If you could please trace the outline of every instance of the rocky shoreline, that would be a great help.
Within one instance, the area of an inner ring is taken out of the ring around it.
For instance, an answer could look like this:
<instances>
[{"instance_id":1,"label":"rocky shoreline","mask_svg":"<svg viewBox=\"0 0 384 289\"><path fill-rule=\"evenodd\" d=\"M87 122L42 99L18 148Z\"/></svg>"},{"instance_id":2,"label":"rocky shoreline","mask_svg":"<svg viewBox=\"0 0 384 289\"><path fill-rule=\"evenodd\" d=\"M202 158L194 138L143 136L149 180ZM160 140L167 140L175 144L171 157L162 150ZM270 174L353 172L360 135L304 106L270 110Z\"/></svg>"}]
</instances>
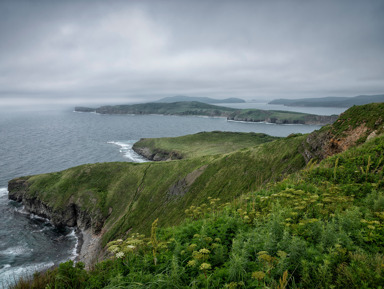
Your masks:
<instances>
[{"instance_id":1,"label":"rocky shoreline","mask_svg":"<svg viewBox=\"0 0 384 289\"><path fill-rule=\"evenodd\" d=\"M79 239L77 247L77 253L78 255L75 260L77 262L83 262L87 269L98 262L97 257L101 249L101 235L96 235L92 233L90 229L85 230L77 229L77 235Z\"/></svg>"},{"instance_id":2,"label":"rocky shoreline","mask_svg":"<svg viewBox=\"0 0 384 289\"><path fill-rule=\"evenodd\" d=\"M104 225L104 221L83 211L75 204L71 203L63 210L55 210L36 197L28 195L28 183L22 179L13 179L8 184L8 198L15 201L22 202L26 211L47 219L49 219L52 225L59 227L67 226L68 227L76 227L76 235L78 238L78 242L76 252L78 255L75 259L75 261L84 262L87 268L96 263L98 255L102 251L101 242L101 229Z\"/></svg>"}]
</instances>

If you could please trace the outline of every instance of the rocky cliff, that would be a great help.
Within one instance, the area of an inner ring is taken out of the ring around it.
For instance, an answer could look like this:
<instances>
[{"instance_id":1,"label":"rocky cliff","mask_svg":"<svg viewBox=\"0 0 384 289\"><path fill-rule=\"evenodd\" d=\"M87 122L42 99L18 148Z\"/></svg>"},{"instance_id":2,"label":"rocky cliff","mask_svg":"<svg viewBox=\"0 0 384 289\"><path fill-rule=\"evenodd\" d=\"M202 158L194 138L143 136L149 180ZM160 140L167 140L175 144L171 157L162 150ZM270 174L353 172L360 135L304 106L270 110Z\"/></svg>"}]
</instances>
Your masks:
<instances>
[{"instance_id":1,"label":"rocky cliff","mask_svg":"<svg viewBox=\"0 0 384 289\"><path fill-rule=\"evenodd\" d=\"M167 151L159 149L155 149L153 150L147 147L140 147L133 145L132 149L137 153L142 156L149 160L156 161L164 161L182 159L182 155L176 152L172 151Z\"/></svg>"},{"instance_id":2,"label":"rocky cliff","mask_svg":"<svg viewBox=\"0 0 384 289\"><path fill-rule=\"evenodd\" d=\"M61 226L77 227L83 230L91 229L92 233L97 234L101 232L105 219L99 214L95 214L83 209L77 204L75 202L71 202L64 208L59 208L55 209L43 201L37 196L28 194L28 181L23 179L13 179L8 184L9 198L16 201L23 203L27 211L40 216L50 219L53 225L60 227Z\"/></svg>"},{"instance_id":3,"label":"rocky cliff","mask_svg":"<svg viewBox=\"0 0 384 289\"><path fill-rule=\"evenodd\" d=\"M28 181L24 179L13 179L8 184L9 198L15 201L22 202L26 210L29 212L45 218L48 218L54 226L61 227L65 226L78 228L77 233L79 237L79 247L77 248L79 255L78 260L85 263L86 267L90 267L97 262L98 256L102 249L101 242L101 231L105 220L100 215L96 215L82 209L75 203L70 203L63 209L56 209L43 201L37 196L28 195L29 186Z\"/></svg>"},{"instance_id":4,"label":"rocky cliff","mask_svg":"<svg viewBox=\"0 0 384 289\"><path fill-rule=\"evenodd\" d=\"M342 114L340 116L332 125L325 127L308 135L303 145L304 149L303 155L307 161L313 158L319 160L325 159L326 157L343 152L356 145L364 143L365 141L384 133L384 123L383 119L384 115L384 103L374 103L369 105L359 106L354 106Z\"/></svg>"}]
</instances>

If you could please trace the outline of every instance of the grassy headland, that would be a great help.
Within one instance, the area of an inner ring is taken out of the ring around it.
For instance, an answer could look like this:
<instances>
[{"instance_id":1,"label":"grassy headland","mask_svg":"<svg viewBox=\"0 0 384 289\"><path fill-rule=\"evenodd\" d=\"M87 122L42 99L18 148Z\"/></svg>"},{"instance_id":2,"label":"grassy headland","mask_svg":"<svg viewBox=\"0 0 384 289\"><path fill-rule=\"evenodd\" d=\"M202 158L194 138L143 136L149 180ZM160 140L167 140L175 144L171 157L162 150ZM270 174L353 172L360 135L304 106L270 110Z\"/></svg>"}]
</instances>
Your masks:
<instances>
[{"instance_id":1,"label":"grassy headland","mask_svg":"<svg viewBox=\"0 0 384 289\"><path fill-rule=\"evenodd\" d=\"M37 198L46 205L56 211L67 212L75 203L77 212L87 212L91 217L91 224L98 233L101 229L100 223L106 232L104 236L104 243L113 239L124 236L126 232L132 230L147 233L154 218L159 218L159 225L174 225L182 220L183 212L188 206L201 204L208 196L219 197L226 201L230 201L244 193L254 190L266 182L277 180L303 167L305 162L298 149L305 138L300 136L287 139L282 139L222 155L203 156L178 161L134 164L136 163L109 163L84 165L59 172L39 175L17 179L10 182L10 196L14 191L13 186L25 185L26 189L23 198L30 199Z\"/></svg>"},{"instance_id":2,"label":"grassy headland","mask_svg":"<svg viewBox=\"0 0 384 289\"><path fill-rule=\"evenodd\" d=\"M227 132L216 131L212 132L203 132L195 134L178 137L150 138L141 139L133 145L133 150L151 160L160 160L177 159L197 157L208 155L223 154L235 151L241 149L254 146L274 140L278 139L278 137L273 137L265 134L253 133Z\"/></svg>"},{"instance_id":3,"label":"grassy headland","mask_svg":"<svg viewBox=\"0 0 384 289\"><path fill-rule=\"evenodd\" d=\"M237 109L193 101L192 102L182 101L184 102L164 103L149 103L129 105L104 106L97 108L76 107L74 111L83 112L94 112L102 114L152 114L175 115L179 115L184 116L189 115L219 117L225 117L229 120L259 122L265 122L283 124L316 124L320 125L329 124L333 122L337 119L337 115L329 116L321 116L309 114L294 112L251 109Z\"/></svg>"},{"instance_id":4,"label":"grassy headland","mask_svg":"<svg viewBox=\"0 0 384 289\"><path fill-rule=\"evenodd\" d=\"M117 163L85 165L60 172L16 179L10 182L10 195L37 200L59 211L76 204L78 211L85 211L103 223L101 230L104 244L114 239L121 238L108 244L108 250L113 257L96 265L91 271L85 271L80 263L74 267L72 262L63 263L58 268L34 277L34 282L40 282L40 288L122 288L348 288L379 288L384 282L384 144L382 111L384 104L355 107L345 112L337 123L309 135L297 135L241 149L230 153L200 156L174 161L137 164ZM320 150L326 150L330 154L340 152L316 164L316 155ZM340 145L347 139L349 144L331 151L336 139Z\"/></svg>"}]
</instances>

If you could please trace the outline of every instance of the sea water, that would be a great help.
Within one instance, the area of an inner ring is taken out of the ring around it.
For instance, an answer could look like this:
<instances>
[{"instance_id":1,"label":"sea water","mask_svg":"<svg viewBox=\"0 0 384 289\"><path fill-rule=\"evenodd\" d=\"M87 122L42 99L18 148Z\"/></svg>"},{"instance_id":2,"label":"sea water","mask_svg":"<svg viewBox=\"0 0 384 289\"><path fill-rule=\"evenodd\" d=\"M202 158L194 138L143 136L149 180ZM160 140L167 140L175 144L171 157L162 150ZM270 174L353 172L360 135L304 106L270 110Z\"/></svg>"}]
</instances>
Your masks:
<instances>
[{"instance_id":1,"label":"sea water","mask_svg":"<svg viewBox=\"0 0 384 289\"><path fill-rule=\"evenodd\" d=\"M292 133L308 133L321 127L310 125L281 125L261 123L230 122L223 118L183 116L141 115L103 115L92 113L75 113L72 108L36 109L8 109L0 108L0 287L5 286L18 278L49 267L60 262L76 258L77 239L73 228L56 229L49 221L30 214L24 210L22 204L8 200L7 182L16 177L57 171L87 163L118 161L139 162L147 161L132 150L132 145L141 138L156 137L172 137L204 131L232 131L265 133L275 136L286 136ZM334 114L332 109L319 108L318 114ZM258 106L249 104L249 108ZM271 108L282 109L275 106Z\"/></svg>"}]
</instances>

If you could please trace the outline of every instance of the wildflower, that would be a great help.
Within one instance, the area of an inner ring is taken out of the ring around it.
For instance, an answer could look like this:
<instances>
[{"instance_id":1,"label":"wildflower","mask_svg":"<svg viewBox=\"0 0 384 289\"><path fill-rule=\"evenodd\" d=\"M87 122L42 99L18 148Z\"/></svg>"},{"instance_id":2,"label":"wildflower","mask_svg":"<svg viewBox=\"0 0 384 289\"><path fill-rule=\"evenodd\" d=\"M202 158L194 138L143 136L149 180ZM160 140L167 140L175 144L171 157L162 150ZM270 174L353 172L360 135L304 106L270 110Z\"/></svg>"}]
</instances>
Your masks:
<instances>
[{"instance_id":1,"label":"wildflower","mask_svg":"<svg viewBox=\"0 0 384 289\"><path fill-rule=\"evenodd\" d=\"M206 270L210 270L211 269L211 265L208 263L202 263L199 268L201 270L205 271Z\"/></svg>"},{"instance_id":2,"label":"wildflower","mask_svg":"<svg viewBox=\"0 0 384 289\"><path fill-rule=\"evenodd\" d=\"M190 267L194 267L196 264L196 260L190 260L189 262L188 260L187 266Z\"/></svg>"},{"instance_id":3,"label":"wildflower","mask_svg":"<svg viewBox=\"0 0 384 289\"><path fill-rule=\"evenodd\" d=\"M117 245L113 245L109 247L108 250L113 253L115 253L119 251L120 250L118 246Z\"/></svg>"},{"instance_id":4,"label":"wildflower","mask_svg":"<svg viewBox=\"0 0 384 289\"><path fill-rule=\"evenodd\" d=\"M188 246L188 250L193 251L197 246L197 244L192 244Z\"/></svg>"},{"instance_id":5,"label":"wildflower","mask_svg":"<svg viewBox=\"0 0 384 289\"><path fill-rule=\"evenodd\" d=\"M210 252L208 249L204 248L202 249L201 250L200 248L199 253L205 254L209 254Z\"/></svg>"},{"instance_id":6,"label":"wildflower","mask_svg":"<svg viewBox=\"0 0 384 289\"><path fill-rule=\"evenodd\" d=\"M286 252L279 250L278 249L277 254L280 258L285 258L288 254Z\"/></svg>"},{"instance_id":7,"label":"wildflower","mask_svg":"<svg viewBox=\"0 0 384 289\"><path fill-rule=\"evenodd\" d=\"M192 257L199 260L199 259L203 259L204 257L205 256L201 253L197 251L193 251L192 253Z\"/></svg>"},{"instance_id":8,"label":"wildflower","mask_svg":"<svg viewBox=\"0 0 384 289\"><path fill-rule=\"evenodd\" d=\"M214 240L210 237L206 237L205 240L205 241L210 243L211 242Z\"/></svg>"},{"instance_id":9,"label":"wildflower","mask_svg":"<svg viewBox=\"0 0 384 289\"><path fill-rule=\"evenodd\" d=\"M252 273L252 278L255 279L260 280L264 279L264 278L266 274L262 271L256 271Z\"/></svg>"},{"instance_id":10,"label":"wildflower","mask_svg":"<svg viewBox=\"0 0 384 289\"><path fill-rule=\"evenodd\" d=\"M132 245L127 245L126 248L128 251L132 251L136 249L136 246Z\"/></svg>"},{"instance_id":11,"label":"wildflower","mask_svg":"<svg viewBox=\"0 0 384 289\"><path fill-rule=\"evenodd\" d=\"M200 235L198 234L194 234L193 238L200 238Z\"/></svg>"},{"instance_id":12,"label":"wildflower","mask_svg":"<svg viewBox=\"0 0 384 289\"><path fill-rule=\"evenodd\" d=\"M116 255L117 258L121 258L124 257L124 253L122 252L118 252Z\"/></svg>"}]
</instances>

